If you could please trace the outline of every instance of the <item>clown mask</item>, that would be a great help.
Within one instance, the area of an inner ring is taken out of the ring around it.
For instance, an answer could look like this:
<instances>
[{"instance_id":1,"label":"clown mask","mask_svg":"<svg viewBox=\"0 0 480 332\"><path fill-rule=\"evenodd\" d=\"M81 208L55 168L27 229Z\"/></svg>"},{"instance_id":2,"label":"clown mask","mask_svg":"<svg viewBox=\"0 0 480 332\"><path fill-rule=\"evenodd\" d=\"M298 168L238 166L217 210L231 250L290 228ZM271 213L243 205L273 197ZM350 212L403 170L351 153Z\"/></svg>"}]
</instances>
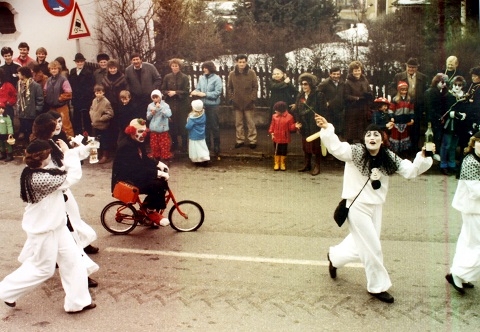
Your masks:
<instances>
[{"instance_id":1,"label":"clown mask","mask_svg":"<svg viewBox=\"0 0 480 332\"><path fill-rule=\"evenodd\" d=\"M144 142L147 135L147 131L146 127L142 127L144 128L137 128L135 133L131 135L132 138L137 141L141 143L143 143Z\"/></svg>"}]
</instances>

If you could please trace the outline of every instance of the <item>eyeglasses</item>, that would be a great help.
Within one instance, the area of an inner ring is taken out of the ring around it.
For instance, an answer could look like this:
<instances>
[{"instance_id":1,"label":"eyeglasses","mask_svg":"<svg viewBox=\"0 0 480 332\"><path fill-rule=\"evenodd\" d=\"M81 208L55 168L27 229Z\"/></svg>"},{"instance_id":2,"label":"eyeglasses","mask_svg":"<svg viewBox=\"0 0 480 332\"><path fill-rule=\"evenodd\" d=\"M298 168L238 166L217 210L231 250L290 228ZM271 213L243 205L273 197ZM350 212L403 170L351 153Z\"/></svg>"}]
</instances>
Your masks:
<instances>
[{"instance_id":1,"label":"eyeglasses","mask_svg":"<svg viewBox=\"0 0 480 332\"><path fill-rule=\"evenodd\" d=\"M309 86L309 84L307 83L301 83L302 86Z\"/></svg>"},{"instance_id":2,"label":"eyeglasses","mask_svg":"<svg viewBox=\"0 0 480 332\"><path fill-rule=\"evenodd\" d=\"M464 85L461 83L455 83L454 86L462 87Z\"/></svg>"}]
</instances>

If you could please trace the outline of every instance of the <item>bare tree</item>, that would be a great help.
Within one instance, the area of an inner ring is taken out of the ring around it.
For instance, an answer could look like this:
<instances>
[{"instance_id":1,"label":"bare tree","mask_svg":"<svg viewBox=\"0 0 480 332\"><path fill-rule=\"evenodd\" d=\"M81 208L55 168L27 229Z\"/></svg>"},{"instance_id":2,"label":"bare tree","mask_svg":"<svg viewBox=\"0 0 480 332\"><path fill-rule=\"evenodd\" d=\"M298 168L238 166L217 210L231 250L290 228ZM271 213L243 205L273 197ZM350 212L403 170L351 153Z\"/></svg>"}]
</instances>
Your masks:
<instances>
[{"instance_id":1,"label":"bare tree","mask_svg":"<svg viewBox=\"0 0 480 332\"><path fill-rule=\"evenodd\" d=\"M105 0L98 2L98 21L94 28L97 38L102 48L106 48L107 52L113 57L118 59L122 68L130 64L130 54L137 51L145 61L153 62L155 58L155 51L153 35L153 16L154 14L152 1L146 0Z\"/></svg>"}]
</instances>

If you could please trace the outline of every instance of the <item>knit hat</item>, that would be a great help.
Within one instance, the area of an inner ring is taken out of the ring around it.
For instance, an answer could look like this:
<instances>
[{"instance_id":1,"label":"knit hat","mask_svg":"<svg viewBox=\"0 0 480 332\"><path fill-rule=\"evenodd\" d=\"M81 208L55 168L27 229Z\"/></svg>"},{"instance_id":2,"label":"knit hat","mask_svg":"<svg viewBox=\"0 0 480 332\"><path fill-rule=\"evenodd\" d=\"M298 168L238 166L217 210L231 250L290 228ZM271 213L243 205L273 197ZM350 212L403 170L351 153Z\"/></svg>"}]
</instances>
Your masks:
<instances>
[{"instance_id":1,"label":"knit hat","mask_svg":"<svg viewBox=\"0 0 480 332\"><path fill-rule=\"evenodd\" d=\"M402 88L408 88L408 83L407 83L404 81L399 81L397 85L397 88L398 90Z\"/></svg>"},{"instance_id":2,"label":"knit hat","mask_svg":"<svg viewBox=\"0 0 480 332\"><path fill-rule=\"evenodd\" d=\"M160 90L156 89L151 92L151 97L155 96L153 95L157 96L162 97L162 92L161 94Z\"/></svg>"},{"instance_id":3,"label":"knit hat","mask_svg":"<svg viewBox=\"0 0 480 332\"><path fill-rule=\"evenodd\" d=\"M286 103L282 101L279 101L274 104L273 108L276 112L277 111L284 113L283 112L287 111L288 107Z\"/></svg>"},{"instance_id":4,"label":"knit hat","mask_svg":"<svg viewBox=\"0 0 480 332\"><path fill-rule=\"evenodd\" d=\"M420 66L419 65L417 58L410 57L412 58L409 58L406 64L409 66L416 67Z\"/></svg>"},{"instance_id":5,"label":"knit hat","mask_svg":"<svg viewBox=\"0 0 480 332\"><path fill-rule=\"evenodd\" d=\"M40 139L36 139L27 146L26 151L27 153L31 154L51 149L51 147L48 141Z\"/></svg>"},{"instance_id":6,"label":"knit hat","mask_svg":"<svg viewBox=\"0 0 480 332\"><path fill-rule=\"evenodd\" d=\"M374 102L375 103L385 104L389 105L390 103L387 98L381 97L379 97L375 99Z\"/></svg>"},{"instance_id":7,"label":"knit hat","mask_svg":"<svg viewBox=\"0 0 480 332\"><path fill-rule=\"evenodd\" d=\"M194 111L198 111L198 112L202 111L204 106L202 101L198 99L197 100L193 100L191 103L192 108Z\"/></svg>"},{"instance_id":8,"label":"knit hat","mask_svg":"<svg viewBox=\"0 0 480 332\"><path fill-rule=\"evenodd\" d=\"M283 72L284 73L286 72L286 68L284 66L278 65L273 67L275 68L273 69L277 69Z\"/></svg>"},{"instance_id":9,"label":"knit hat","mask_svg":"<svg viewBox=\"0 0 480 332\"><path fill-rule=\"evenodd\" d=\"M107 60L107 62L110 58L107 54L103 53L99 53L97 56L97 62L100 62L102 60Z\"/></svg>"}]
</instances>

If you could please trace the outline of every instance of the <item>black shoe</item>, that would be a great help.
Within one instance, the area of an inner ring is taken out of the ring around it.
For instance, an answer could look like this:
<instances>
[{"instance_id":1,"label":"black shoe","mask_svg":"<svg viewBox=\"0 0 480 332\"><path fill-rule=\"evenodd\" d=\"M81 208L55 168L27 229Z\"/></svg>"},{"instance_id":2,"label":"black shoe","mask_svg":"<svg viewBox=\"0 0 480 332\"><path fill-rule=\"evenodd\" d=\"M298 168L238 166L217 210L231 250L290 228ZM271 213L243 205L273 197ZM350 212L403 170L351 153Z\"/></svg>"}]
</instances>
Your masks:
<instances>
[{"instance_id":1,"label":"black shoe","mask_svg":"<svg viewBox=\"0 0 480 332\"><path fill-rule=\"evenodd\" d=\"M456 291L463 295L465 294L465 290L462 288L457 286L454 282L453 277L451 273L450 273L445 276L445 277L449 284L450 283Z\"/></svg>"},{"instance_id":2,"label":"black shoe","mask_svg":"<svg viewBox=\"0 0 480 332\"><path fill-rule=\"evenodd\" d=\"M88 246L84 248L84 252L87 254L94 254L98 253L99 249L100 248L90 245L88 245Z\"/></svg>"},{"instance_id":3,"label":"black shoe","mask_svg":"<svg viewBox=\"0 0 480 332\"><path fill-rule=\"evenodd\" d=\"M394 301L394 297L389 294L388 292L384 291L385 292L377 293L368 293L370 294L378 299L383 302L389 303L393 303Z\"/></svg>"},{"instance_id":4,"label":"black shoe","mask_svg":"<svg viewBox=\"0 0 480 332\"><path fill-rule=\"evenodd\" d=\"M88 278L88 288L96 288L98 286L98 282L94 280L89 277Z\"/></svg>"},{"instance_id":5,"label":"black shoe","mask_svg":"<svg viewBox=\"0 0 480 332\"><path fill-rule=\"evenodd\" d=\"M462 283L462 286L465 288L470 288L468 289L474 288L474 285L472 283L468 282L466 283Z\"/></svg>"},{"instance_id":6,"label":"black shoe","mask_svg":"<svg viewBox=\"0 0 480 332\"><path fill-rule=\"evenodd\" d=\"M5 304L10 307L15 307L16 306L16 302L10 302L12 303L4 301Z\"/></svg>"},{"instance_id":7,"label":"black shoe","mask_svg":"<svg viewBox=\"0 0 480 332\"><path fill-rule=\"evenodd\" d=\"M337 268L333 266L333 265L329 257L329 255L327 252L327 258L329 262L329 273L331 278L334 279L336 278L337 274Z\"/></svg>"},{"instance_id":8,"label":"black shoe","mask_svg":"<svg viewBox=\"0 0 480 332\"><path fill-rule=\"evenodd\" d=\"M86 306L80 310L78 311L68 311L69 314L74 314L82 312L87 310L94 309L96 306L96 304L92 302L92 303Z\"/></svg>"},{"instance_id":9,"label":"black shoe","mask_svg":"<svg viewBox=\"0 0 480 332\"><path fill-rule=\"evenodd\" d=\"M256 144L252 143L250 144L249 145L250 149L254 149L258 146Z\"/></svg>"},{"instance_id":10,"label":"black shoe","mask_svg":"<svg viewBox=\"0 0 480 332\"><path fill-rule=\"evenodd\" d=\"M446 168L440 168L440 172L444 175L449 175L448 169Z\"/></svg>"},{"instance_id":11,"label":"black shoe","mask_svg":"<svg viewBox=\"0 0 480 332\"><path fill-rule=\"evenodd\" d=\"M243 141L242 143L236 143L234 147L236 149L244 146L244 145Z\"/></svg>"}]
</instances>

